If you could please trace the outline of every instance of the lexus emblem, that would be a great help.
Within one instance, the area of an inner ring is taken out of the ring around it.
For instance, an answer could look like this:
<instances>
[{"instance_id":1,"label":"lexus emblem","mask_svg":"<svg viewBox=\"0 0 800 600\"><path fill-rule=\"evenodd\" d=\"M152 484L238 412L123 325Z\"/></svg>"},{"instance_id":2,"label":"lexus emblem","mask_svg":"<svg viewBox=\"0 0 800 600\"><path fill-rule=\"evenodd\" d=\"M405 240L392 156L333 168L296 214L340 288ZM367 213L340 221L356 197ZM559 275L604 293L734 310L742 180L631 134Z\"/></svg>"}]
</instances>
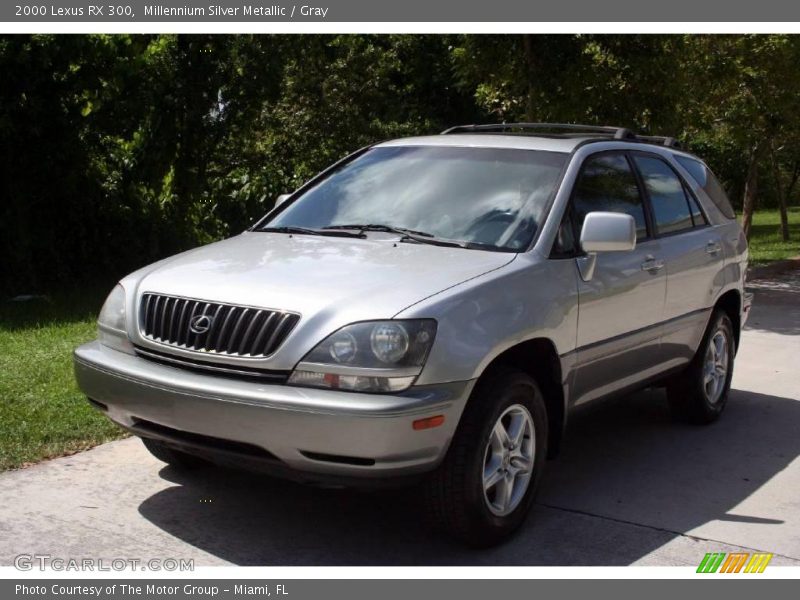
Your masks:
<instances>
[{"instance_id":1,"label":"lexus emblem","mask_svg":"<svg viewBox=\"0 0 800 600\"><path fill-rule=\"evenodd\" d=\"M209 330L211 326L213 321L213 317L206 315L198 315L191 319L189 327L190 331L196 334L201 334L205 333Z\"/></svg>"}]
</instances>

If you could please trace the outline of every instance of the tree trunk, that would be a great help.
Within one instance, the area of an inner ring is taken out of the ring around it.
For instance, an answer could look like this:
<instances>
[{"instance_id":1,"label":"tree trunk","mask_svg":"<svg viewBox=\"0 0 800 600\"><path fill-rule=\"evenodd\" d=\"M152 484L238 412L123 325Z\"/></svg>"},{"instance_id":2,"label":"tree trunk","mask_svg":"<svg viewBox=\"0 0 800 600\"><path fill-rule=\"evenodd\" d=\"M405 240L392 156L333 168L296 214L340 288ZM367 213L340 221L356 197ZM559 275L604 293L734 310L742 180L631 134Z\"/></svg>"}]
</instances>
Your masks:
<instances>
[{"instance_id":1,"label":"tree trunk","mask_svg":"<svg viewBox=\"0 0 800 600\"><path fill-rule=\"evenodd\" d=\"M754 145L750 155L744 191L743 206L742 227L746 236L749 241L753 214L755 209L758 180L758 162L760 155L760 146L758 143Z\"/></svg>"},{"instance_id":2,"label":"tree trunk","mask_svg":"<svg viewBox=\"0 0 800 600\"><path fill-rule=\"evenodd\" d=\"M800 177L800 161L795 161L794 166L792 172L792 177L785 192L785 196L788 202L792 195L795 186L797 182Z\"/></svg>"},{"instance_id":3,"label":"tree trunk","mask_svg":"<svg viewBox=\"0 0 800 600\"><path fill-rule=\"evenodd\" d=\"M792 172L792 176L787 187L784 192L783 197L783 201L781 207L781 220L782 234L784 241L789 241L790 237L791 237L788 225L787 205L791 199L794 188L800 176L800 161L795 161Z\"/></svg>"},{"instance_id":4,"label":"tree trunk","mask_svg":"<svg viewBox=\"0 0 800 600\"><path fill-rule=\"evenodd\" d=\"M780 194L779 198L780 218L780 226L781 236L783 241L789 241L790 237L789 233L788 216L787 209L786 198L784 194Z\"/></svg>"},{"instance_id":5,"label":"tree trunk","mask_svg":"<svg viewBox=\"0 0 800 600\"><path fill-rule=\"evenodd\" d=\"M534 55L533 44L534 42L532 34L523 34L523 45L525 65L526 97L526 120L529 122L536 122L536 117L534 107L534 95L535 91L534 76Z\"/></svg>"},{"instance_id":6,"label":"tree trunk","mask_svg":"<svg viewBox=\"0 0 800 600\"><path fill-rule=\"evenodd\" d=\"M780 217L780 232L783 241L789 241L788 219L786 203L786 195L782 183L782 179L775 149L774 143L770 143L770 156L774 182L778 198Z\"/></svg>"}]
</instances>

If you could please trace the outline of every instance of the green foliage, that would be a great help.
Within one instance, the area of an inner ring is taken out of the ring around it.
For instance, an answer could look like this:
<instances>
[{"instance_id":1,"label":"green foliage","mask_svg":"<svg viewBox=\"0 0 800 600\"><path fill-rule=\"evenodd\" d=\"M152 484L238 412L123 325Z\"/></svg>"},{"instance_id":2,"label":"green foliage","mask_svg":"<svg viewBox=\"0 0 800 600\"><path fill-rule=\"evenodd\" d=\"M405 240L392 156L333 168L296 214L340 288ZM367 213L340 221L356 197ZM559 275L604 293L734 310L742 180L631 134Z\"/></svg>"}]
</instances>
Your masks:
<instances>
[{"instance_id":1,"label":"green foliage","mask_svg":"<svg viewBox=\"0 0 800 600\"><path fill-rule=\"evenodd\" d=\"M267 35L227 36L205 35L0 36L0 253L0 297L104 278L112 279L163 256L240 231L269 209L277 195L294 189L321 168L364 145L388 137L436 132L453 124L518 119L624 125L647 133L679 136L710 161L738 202L755 144L772 152L756 157L785 175L781 185L792 201L792 176L800 167L800 70L800 38L793 36L510 35ZM775 177L763 177L759 189L761 205L777 205Z\"/></svg>"},{"instance_id":2,"label":"green foliage","mask_svg":"<svg viewBox=\"0 0 800 600\"><path fill-rule=\"evenodd\" d=\"M682 36L580 35L477 36L464 38L461 46L453 52L460 88L475 91L476 100L482 108L504 120L523 120L543 122L573 122L627 126L644 132L673 131L675 127L675 104L679 101L681 70L676 58L684 47Z\"/></svg>"},{"instance_id":3,"label":"green foliage","mask_svg":"<svg viewBox=\"0 0 800 600\"><path fill-rule=\"evenodd\" d=\"M433 131L477 115L472 98L452 86L451 38L443 36L9 36L0 38L0 69L5 83L0 90L0 138L2 142L2 226L0 249L4 256L0 285L9 292L53 290L63 284L116 276L176 251L239 232L268 209L277 195L295 188L321 168L361 146L383 138Z\"/></svg>"}]
</instances>

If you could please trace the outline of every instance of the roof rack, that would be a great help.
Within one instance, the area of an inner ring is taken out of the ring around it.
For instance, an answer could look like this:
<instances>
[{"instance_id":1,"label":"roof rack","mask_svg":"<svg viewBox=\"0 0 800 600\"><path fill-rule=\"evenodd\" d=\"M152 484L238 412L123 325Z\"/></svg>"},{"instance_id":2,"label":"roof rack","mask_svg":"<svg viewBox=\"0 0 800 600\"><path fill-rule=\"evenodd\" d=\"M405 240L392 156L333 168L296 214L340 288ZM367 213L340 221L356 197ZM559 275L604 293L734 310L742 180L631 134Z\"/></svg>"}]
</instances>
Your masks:
<instances>
[{"instance_id":1,"label":"roof rack","mask_svg":"<svg viewBox=\"0 0 800 600\"><path fill-rule=\"evenodd\" d=\"M441 132L442 135L465 133L486 133L512 131L516 130L557 134L590 134L619 140L636 141L667 146L677 148L681 147L679 142L672 137L638 135L629 129L624 127L553 123L504 123L500 124L476 124L455 126Z\"/></svg>"},{"instance_id":2,"label":"roof rack","mask_svg":"<svg viewBox=\"0 0 800 600\"><path fill-rule=\"evenodd\" d=\"M682 144L678 140L673 137L667 136L636 135L636 140L641 142L648 143L670 147L678 149L682 148Z\"/></svg>"},{"instance_id":3,"label":"roof rack","mask_svg":"<svg viewBox=\"0 0 800 600\"><path fill-rule=\"evenodd\" d=\"M478 132L489 132L515 130L548 132L555 132L560 131L572 133L582 133L603 134L618 139L631 139L635 137L634 133L628 129L622 127L553 123L501 123L503 124L465 125L452 127L442 132L444 134Z\"/></svg>"}]
</instances>

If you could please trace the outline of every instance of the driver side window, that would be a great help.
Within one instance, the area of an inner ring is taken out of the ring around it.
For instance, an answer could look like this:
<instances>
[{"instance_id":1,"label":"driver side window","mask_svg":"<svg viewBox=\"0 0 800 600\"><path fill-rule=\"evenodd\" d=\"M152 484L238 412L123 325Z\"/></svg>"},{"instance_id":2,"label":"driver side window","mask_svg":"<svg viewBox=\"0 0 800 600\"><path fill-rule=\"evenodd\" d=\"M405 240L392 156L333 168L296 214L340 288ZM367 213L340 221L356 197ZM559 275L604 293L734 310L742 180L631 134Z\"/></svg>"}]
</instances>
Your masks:
<instances>
[{"instance_id":1,"label":"driver side window","mask_svg":"<svg viewBox=\"0 0 800 600\"><path fill-rule=\"evenodd\" d=\"M590 212L597 211L617 212L632 215L636 224L638 241L647 238L647 228L644 208L637 180L626 156L621 153L603 153L589 158L585 161L574 188L572 200L572 207L576 233L579 235L586 215Z\"/></svg>"}]
</instances>

